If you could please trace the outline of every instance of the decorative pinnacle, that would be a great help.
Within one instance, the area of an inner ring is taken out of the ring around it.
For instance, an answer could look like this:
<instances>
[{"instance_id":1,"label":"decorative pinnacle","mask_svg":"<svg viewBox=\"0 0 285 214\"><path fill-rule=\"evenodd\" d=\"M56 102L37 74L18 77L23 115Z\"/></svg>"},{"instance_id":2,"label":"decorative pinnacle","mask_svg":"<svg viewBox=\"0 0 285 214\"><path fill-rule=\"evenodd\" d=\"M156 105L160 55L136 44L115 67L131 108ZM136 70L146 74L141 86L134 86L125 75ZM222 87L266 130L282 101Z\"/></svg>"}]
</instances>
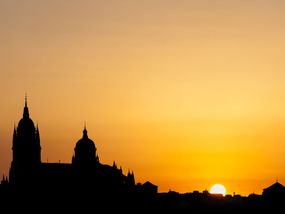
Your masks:
<instances>
[{"instance_id":1,"label":"decorative pinnacle","mask_svg":"<svg viewBox=\"0 0 285 214\"><path fill-rule=\"evenodd\" d=\"M27 107L27 93L25 93L25 107Z\"/></svg>"},{"instance_id":2,"label":"decorative pinnacle","mask_svg":"<svg viewBox=\"0 0 285 214\"><path fill-rule=\"evenodd\" d=\"M83 133L83 137L87 138L88 136L87 135L86 122L84 122L84 128Z\"/></svg>"},{"instance_id":3,"label":"decorative pinnacle","mask_svg":"<svg viewBox=\"0 0 285 214\"><path fill-rule=\"evenodd\" d=\"M25 105L23 115L23 117L28 118L29 116L29 111L27 105L27 95L25 92Z\"/></svg>"}]
</instances>

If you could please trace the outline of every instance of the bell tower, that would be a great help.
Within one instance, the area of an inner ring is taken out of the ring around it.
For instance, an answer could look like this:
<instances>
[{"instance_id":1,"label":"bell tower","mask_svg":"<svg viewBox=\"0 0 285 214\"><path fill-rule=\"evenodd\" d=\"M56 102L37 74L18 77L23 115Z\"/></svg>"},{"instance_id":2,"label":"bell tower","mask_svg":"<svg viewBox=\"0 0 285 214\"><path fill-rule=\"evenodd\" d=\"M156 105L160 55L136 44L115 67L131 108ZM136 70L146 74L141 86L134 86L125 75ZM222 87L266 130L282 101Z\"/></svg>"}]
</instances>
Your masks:
<instances>
[{"instance_id":1,"label":"bell tower","mask_svg":"<svg viewBox=\"0 0 285 214\"><path fill-rule=\"evenodd\" d=\"M18 127L14 127L12 152L13 150L13 157L10 170L10 182L15 183L21 183L27 180L32 180L33 175L35 174L41 162L41 151L39 130L38 127L35 127L33 122L29 115L29 111L27 103L27 96L25 96L25 104L23 114L23 118L19 122Z\"/></svg>"}]
</instances>

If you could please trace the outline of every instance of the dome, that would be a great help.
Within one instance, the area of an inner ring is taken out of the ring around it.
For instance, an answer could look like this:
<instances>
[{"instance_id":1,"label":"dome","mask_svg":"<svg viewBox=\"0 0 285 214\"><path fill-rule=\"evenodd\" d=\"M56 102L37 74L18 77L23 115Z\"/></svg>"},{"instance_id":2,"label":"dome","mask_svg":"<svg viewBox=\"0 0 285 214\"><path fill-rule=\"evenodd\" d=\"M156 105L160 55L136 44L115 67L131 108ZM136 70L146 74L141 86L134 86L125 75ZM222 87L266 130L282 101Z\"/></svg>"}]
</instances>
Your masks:
<instances>
[{"instance_id":1,"label":"dome","mask_svg":"<svg viewBox=\"0 0 285 214\"><path fill-rule=\"evenodd\" d=\"M35 136L35 128L34 123L30 117L29 116L29 111L26 103L24 109L23 117L19 122L17 130L18 135L21 136L25 136L29 135L31 136Z\"/></svg>"},{"instance_id":2,"label":"dome","mask_svg":"<svg viewBox=\"0 0 285 214\"><path fill-rule=\"evenodd\" d=\"M28 132L31 131L35 132L35 127L33 121L29 118L22 118L19 122L18 127L18 131L24 131Z\"/></svg>"},{"instance_id":3,"label":"dome","mask_svg":"<svg viewBox=\"0 0 285 214\"><path fill-rule=\"evenodd\" d=\"M90 139L88 137L86 127L83 131L83 137L77 142L74 151L75 149L75 159L77 162L84 163L92 162L96 160L96 148L94 142Z\"/></svg>"}]
</instances>

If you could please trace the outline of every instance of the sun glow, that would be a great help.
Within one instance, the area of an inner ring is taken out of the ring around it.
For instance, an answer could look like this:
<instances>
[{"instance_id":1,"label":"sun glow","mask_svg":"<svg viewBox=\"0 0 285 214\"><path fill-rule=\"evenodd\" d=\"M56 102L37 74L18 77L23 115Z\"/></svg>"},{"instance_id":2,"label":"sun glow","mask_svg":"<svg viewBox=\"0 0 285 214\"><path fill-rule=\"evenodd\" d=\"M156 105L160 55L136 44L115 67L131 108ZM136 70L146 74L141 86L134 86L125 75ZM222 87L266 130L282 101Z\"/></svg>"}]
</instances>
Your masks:
<instances>
[{"instance_id":1,"label":"sun glow","mask_svg":"<svg viewBox=\"0 0 285 214\"><path fill-rule=\"evenodd\" d=\"M210 193L213 194L222 194L224 197L226 194L226 188L221 184L216 184L212 186L210 190Z\"/></svg>"}]
</instances>

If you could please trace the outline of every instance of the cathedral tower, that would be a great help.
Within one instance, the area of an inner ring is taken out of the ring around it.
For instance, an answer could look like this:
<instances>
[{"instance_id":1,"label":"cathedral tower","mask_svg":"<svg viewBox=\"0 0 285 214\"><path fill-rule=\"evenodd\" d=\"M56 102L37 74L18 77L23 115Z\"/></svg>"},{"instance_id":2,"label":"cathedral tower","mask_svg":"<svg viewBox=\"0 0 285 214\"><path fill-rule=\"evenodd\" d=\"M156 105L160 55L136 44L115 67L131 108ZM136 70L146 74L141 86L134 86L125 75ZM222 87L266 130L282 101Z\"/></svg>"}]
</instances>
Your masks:
<instances>
[{"instance_id":1,"label":"cathedral tower","mask_svg":"<svg viewBox=\"0 0 285 214\"><path fill-rule=\"evenodd\" d=\"M27 97L25 97L25 104L23 114L23 118L19 121L18 128L14 127L13 142L12 151L13 149L13 157L11 165L10 174L10 180L12 183L16 183L19 181L25 181L25 179L31 179L32 174L36 171L41 162L41 151L39 130L38 127L35 127L34 124L29 115L29 110L27 104Z\"/></svg>"}]
</instances>

